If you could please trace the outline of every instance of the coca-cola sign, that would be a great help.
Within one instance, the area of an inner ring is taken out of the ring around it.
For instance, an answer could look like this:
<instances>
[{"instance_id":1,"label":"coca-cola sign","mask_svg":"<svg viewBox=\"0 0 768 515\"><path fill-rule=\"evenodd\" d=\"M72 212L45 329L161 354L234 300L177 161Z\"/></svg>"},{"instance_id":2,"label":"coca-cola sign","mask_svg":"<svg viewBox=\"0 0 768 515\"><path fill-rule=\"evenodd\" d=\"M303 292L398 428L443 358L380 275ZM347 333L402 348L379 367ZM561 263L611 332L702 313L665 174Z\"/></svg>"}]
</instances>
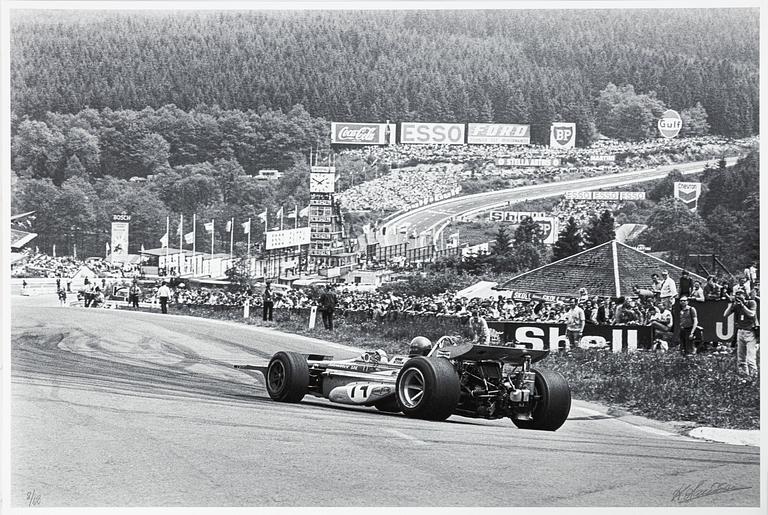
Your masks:
<instances>
[{"instance_id":1,"label":"coca-cola sign","mask_svg":"<svg viewBox=\"0 0 768 515\"><path fill-rule=\"evenodd\" d=\"M331 122L331 143L336 144L369 145L383 145L392 142L394 138L394 127L392 124L339 122Z\"/></svg>"}]
</instances>

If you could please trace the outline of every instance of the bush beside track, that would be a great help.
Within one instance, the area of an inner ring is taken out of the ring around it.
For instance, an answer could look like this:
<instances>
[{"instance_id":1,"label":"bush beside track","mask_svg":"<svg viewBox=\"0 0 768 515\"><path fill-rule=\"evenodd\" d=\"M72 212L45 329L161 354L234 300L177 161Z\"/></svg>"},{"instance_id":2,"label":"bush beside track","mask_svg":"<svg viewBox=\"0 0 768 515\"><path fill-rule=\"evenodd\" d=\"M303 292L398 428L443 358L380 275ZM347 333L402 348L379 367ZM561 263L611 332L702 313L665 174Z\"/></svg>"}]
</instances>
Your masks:
<instances>
[{"instance_id":1,"label":"bush beside track","mask_svg":"<svg viewBox=\"0 0 768 515\"><path fill-rule=\"evenodd\" d=\"M567 353L551 353L542 366L562 373L570 384L574 398L608 404L634 414L664 421L682 421L687 424L739 429L759 429L759 379L737 375L735 354L704 354L685 357L675 352L664 354L645 352L618 354L604 351L576 349ZM191 306L178 305L170 307L168 313L240 322L258 326L275 328L284 332L330 340L342 344L371 349L383 349L390 355L404 353L411 338L419 334L434 340L445 334L469 336L467 328L458 318L402 315L395 321L384 322L348 320L338 315L334 321L335 327L332 333L323 329L319 314L315 329L308 329L309 310L275 310L272 322L262 322L260 307L252 308L251 317L244 320L242 308L226 306Z\"/></svg>"}]
</instances>

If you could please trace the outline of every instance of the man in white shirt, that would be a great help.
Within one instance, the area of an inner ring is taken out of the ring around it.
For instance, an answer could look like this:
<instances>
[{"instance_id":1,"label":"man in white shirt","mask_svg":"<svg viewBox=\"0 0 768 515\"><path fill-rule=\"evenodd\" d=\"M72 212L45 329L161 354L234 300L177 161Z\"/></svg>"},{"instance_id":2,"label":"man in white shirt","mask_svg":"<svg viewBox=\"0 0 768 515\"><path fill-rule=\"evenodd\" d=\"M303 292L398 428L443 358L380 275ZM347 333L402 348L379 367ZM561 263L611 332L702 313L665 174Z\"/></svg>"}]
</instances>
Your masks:
<instances>
[{"instance_id":1,"label":"man in white shirt","mask_svg":"<svg viewBox=\"0 0 768 515\"><path fill-rule=\"evenodd\" d=\"M578 305L578 300L574 298L570 302L570 309L567 311L565 320L566 324L566 334L571 348L577 347L580 342L585 324L585 315L583 310Z\"/></svg>"},{"instance_id":2,"label":"man in white shirt","mask_svg":"<svg viewBox=\"0 0 768 515\"><path fill-rule=\"evenodd\" d=\"M674 303L674 300L677 295L677 287L674 280L669 276L667 270L662 270L662 282L661 286L660 297L663 307L670 310Z\"/></svg>"},{"instance_id":3,"label":"man in white shirt","mask_svg":"<svg viewBox=\"0 0 768 515\"><path fill-rule=\"evenodd\" d=\"M158 289L157 296L159 300L161 306L161 310L163 314L167 314L167 306L168 300L171 295L171 290L167 285L166 281L163 281L160 288Z\"/></svg>"}]
</instances>

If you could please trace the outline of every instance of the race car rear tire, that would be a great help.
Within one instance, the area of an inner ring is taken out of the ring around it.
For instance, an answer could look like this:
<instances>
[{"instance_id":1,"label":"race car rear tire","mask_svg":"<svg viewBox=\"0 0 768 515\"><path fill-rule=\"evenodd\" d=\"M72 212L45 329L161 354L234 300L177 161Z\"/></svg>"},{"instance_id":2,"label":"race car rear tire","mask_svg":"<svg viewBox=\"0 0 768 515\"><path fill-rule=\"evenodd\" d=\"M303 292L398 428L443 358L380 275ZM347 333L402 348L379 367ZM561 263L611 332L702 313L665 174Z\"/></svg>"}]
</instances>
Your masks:
<instances>
[{"instance_id":1,"label":"race car rear tire","mask_svg":"<svg viewBox=\"0 0 768 515\"><path fill-rule=\"evenodd\" d=\"M399 403L395 394L391 396L377 402L374 407L380 411L390 413L398 413L402 411L402 408Z\"/></svg>"},{"instance_id":2,"label":"race car rear tire","mask_svg":"<svg viewBox=\"0 0 768 515\"><path fill-rule=\"evenodd\" d=\"M418 356L411 359L405 363L398 376L396 386L396 395L402 411L408 417L432 420L445 420L452 414L458 403L460 394L459 376L450 361L444 358Z\"/></svg>"},{"instance_id":3,"label":"race car rear tire","mask_svg":"<svg viewBox=\"0 0 768 515\"><path fill-rule=\"evenodd\" d=\"M517 420L513 418L513 422L518 428L535 430L554 431L561 427L569 415L571 403L571 395L570 388L566 380L560 373L549 370L540 370L534 369L535 377L535 395L540 396L535 402L531 415L532 420Z\"/></svg>"},{"instance_id":4,"label":"race car rear tire","mask_svg":"<svg viewBox=\"0 0 768 515\"><path fill-rule=\"evenodd\" d=\"M309 383L309 368L305 357L299 353L293 352L280 351L274 355L270 361L265 379L268 393L274 401L294 403L301 401L307 392Z\"/></svg>"}]
</instances>

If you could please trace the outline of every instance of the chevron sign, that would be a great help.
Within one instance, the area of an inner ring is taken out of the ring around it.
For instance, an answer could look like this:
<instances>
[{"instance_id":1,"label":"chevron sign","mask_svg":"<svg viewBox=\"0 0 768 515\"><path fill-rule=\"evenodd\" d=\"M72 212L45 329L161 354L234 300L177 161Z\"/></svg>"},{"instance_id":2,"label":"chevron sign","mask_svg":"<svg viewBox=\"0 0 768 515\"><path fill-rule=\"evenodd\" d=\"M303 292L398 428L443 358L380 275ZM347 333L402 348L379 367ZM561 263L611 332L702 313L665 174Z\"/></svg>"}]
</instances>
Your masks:
<instances>
[{"instance_id":1,"label":"chevron sign","mask_svg":"<svg viewBox=\"0 0 768 515\"><path fill-rule=\"evenodd\" d=\"M701 192L701 182L674 182L674 197L684 202L691 211L695 211L697 207L697 202Z\"/></svg>"}]
</instances>

